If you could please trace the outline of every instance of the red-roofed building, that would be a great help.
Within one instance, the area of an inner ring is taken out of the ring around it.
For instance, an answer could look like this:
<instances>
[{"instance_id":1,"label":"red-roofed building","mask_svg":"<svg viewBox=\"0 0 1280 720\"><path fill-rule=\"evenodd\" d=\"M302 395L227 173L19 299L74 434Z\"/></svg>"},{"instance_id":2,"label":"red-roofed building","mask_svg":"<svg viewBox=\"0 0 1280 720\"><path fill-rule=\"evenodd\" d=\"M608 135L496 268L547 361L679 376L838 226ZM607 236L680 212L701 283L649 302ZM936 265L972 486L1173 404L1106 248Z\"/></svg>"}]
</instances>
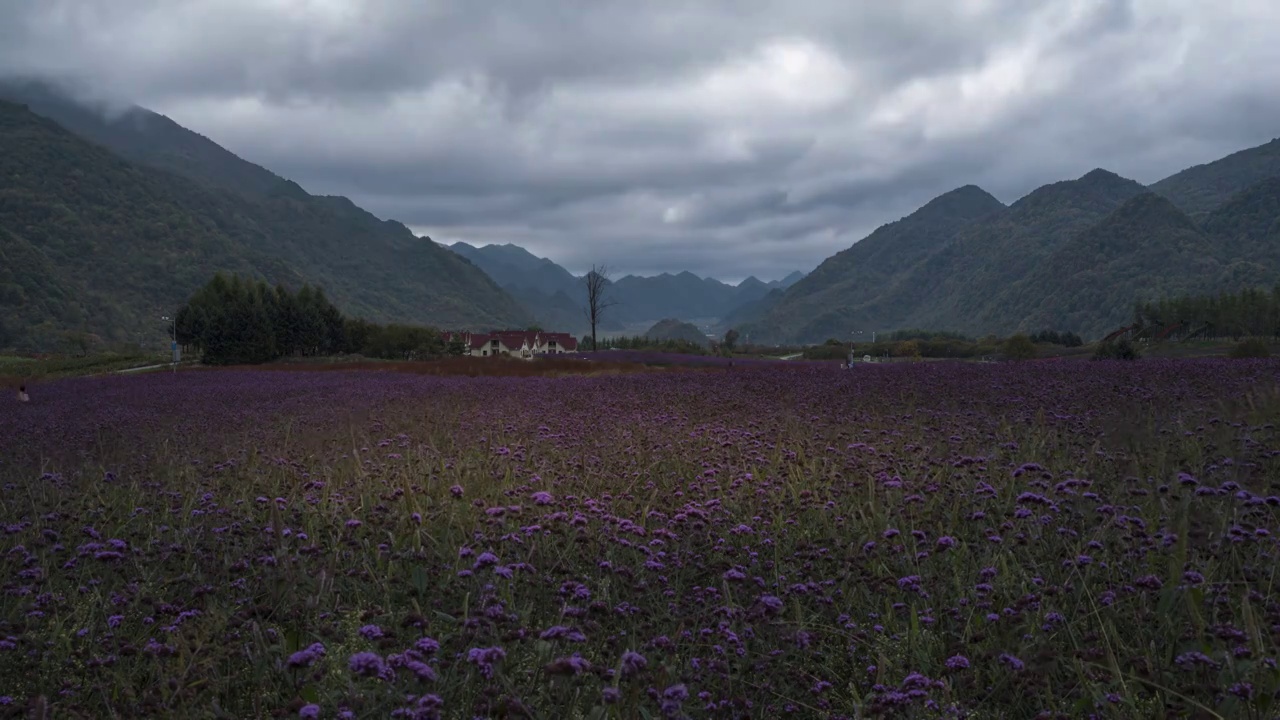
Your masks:
<instances>
[{"instance_id":1,"label":"red-roofed building","mask_svg":"<svg viewBox=\"0 0 1280 720\"><path fill-rule=\"evenodd\" d=\"M445 342L452 342L456 339L462 341L466 349L465 354L473 357L508 356L529 359L539 355L570 353L577 351L577 340L571 334L539 331L499 331L491 333L444 333Z\"/></svg>"}]
</instances>

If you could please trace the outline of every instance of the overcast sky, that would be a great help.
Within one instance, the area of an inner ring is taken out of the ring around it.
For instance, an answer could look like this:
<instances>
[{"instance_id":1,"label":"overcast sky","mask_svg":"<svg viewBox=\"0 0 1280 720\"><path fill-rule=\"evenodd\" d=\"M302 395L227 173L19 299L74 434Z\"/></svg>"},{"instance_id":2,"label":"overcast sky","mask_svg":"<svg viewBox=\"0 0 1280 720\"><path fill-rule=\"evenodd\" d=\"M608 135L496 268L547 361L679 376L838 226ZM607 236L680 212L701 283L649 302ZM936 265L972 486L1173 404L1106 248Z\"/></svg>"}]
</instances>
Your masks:
<instances>
[{"instance_id":1,"label":"overcast sky","mask_svg":"<svg viewBox=\"0 0 1280 720\"><path fill-rule=\"evenodd\" d=\"M767 280L805 269L948 189L974 182L1008 203L1043 183L1078 176L1099 165L1144 183L1280 135L1280 2L1272 0L502 0L0 0L0 71L80 77L110 95L152 108L318 193L347 195L366 208L443 242L514 242L579 272L596 262L639 274L687 270L732 281L753 274Z\"/></svg>"}]
</instances>

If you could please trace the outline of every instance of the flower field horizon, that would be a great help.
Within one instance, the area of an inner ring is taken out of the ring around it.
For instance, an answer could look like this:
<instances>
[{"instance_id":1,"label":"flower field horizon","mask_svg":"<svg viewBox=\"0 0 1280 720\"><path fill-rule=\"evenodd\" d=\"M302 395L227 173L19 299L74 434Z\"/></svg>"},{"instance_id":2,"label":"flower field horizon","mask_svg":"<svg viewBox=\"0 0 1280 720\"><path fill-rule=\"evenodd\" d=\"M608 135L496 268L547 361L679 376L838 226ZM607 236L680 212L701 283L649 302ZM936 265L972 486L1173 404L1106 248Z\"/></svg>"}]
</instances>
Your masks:
<instances>
[{"instance_id":1,"label":"flower field horizon","mask_svg":"<svg viewBox=\"0 0 1280 720\"><path fill-rule=\"evenodd\" d=\"M0 573L0 717L367 718L935 718L1272 718L1280 686L1280 598L1275 593L1280 526L1280 361L1146 360L1134 363L902 364L855 372L820 363L741 363L732 368L550 377L475 377L364 371L227 370L68 379L39 384L28 405L0 397Z\"/></svg>"}]
</instances>

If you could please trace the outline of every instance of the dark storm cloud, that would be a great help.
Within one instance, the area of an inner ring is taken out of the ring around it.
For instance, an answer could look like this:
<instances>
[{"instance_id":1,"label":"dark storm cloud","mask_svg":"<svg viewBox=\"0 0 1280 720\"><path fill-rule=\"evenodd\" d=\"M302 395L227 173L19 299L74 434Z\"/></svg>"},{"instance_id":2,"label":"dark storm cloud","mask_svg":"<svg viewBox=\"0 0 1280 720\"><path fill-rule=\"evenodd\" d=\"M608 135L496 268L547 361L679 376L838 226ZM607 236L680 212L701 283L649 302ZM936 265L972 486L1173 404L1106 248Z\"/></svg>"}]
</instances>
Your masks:
<instances>
[{"instance_id":1,"label":"dark storm cloud","mask_svg":"<svg viewBox=\"0 0 1280 720\"><path fill-rule=\"evenodd\" d=\"M319 193L344 194L379 215L397 219L442 241L515 242L578 271L603 261L625 274L685 270L722 277L779 277L794 268L804 269L953 187L974 182L1008 203L1041 184L1105 167L1143 182L1280 135L1280 43L1273 42L1280 6L1269 0L1045 0L905 0L898 2L715 0L700 3L545 0L386 2L359 0L10 0L0 4L0 72L77 77L99 97L143 103Z\"/></svg>"}]
</instances>

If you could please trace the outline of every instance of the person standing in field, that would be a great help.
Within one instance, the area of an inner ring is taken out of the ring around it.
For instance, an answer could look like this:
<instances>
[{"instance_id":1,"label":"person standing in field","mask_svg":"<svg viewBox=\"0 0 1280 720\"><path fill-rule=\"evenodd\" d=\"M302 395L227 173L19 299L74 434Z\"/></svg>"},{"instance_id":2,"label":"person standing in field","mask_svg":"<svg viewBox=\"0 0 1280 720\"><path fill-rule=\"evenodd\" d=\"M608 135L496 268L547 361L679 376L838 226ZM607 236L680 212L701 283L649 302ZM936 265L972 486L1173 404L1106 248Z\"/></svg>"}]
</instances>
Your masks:
<instances>
[{"instance_id":1,"label":"person standing in field","mask_svg":"<svg viewBox=\"0 0 1280 720\"><path fill-rule=\"evenodd\" d=\"M30 399L24 384L19 387L18 392L18 398L19 402L28 403Z\"/></svg>"}]
</instances>

